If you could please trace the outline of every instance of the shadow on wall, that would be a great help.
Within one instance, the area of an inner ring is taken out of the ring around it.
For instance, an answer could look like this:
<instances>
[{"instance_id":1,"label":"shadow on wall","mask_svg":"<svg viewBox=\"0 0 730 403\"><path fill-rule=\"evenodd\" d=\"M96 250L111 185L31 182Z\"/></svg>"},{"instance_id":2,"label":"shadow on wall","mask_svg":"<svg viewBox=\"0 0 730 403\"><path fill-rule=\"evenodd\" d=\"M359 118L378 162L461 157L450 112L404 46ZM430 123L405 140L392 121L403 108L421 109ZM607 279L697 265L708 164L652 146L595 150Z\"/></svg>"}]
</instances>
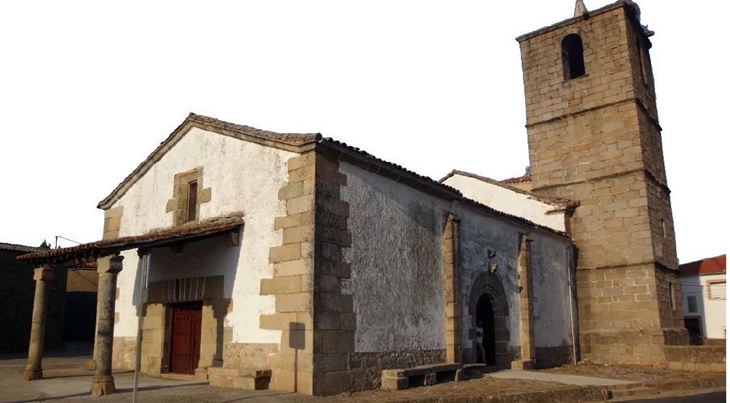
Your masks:
<instances>
[{"instance_id":1,"label":"shadow on wall","mask_svg":"<svg viewBox=\"0 0 730 403\"><path fill-rule=\"evenodd\" d=\"M290 334L289 339L289 345L288 347L294 350L293 371L294 377L293 382L294 388L294 392L297 392L298 362L299 350L304 350L306 343L306 328L304 323L290 322L289 327Z\"/></svg>"},{"instance_id":2,"label":"shadow on wall","mask_svg":"<svg viewBox=\"0 0 730 403\"><path fill-rule=\"evenodd\" d=\"M195 278L224 276L222 295L216 295L217 298L231 298L235 278L241 252L241 230L236 246L230 246L230 234L225 234L197 241L185 243L181 249L167 246L157 248L150 250L150 264L148 276L148 283L169 280L193 279ZM142 259L140 259L137 266L133 299L135 306L138 304L140 275L142 275ZM190 299L184 295L180 295L180 303Z\"/></svg>"}]
</instances>

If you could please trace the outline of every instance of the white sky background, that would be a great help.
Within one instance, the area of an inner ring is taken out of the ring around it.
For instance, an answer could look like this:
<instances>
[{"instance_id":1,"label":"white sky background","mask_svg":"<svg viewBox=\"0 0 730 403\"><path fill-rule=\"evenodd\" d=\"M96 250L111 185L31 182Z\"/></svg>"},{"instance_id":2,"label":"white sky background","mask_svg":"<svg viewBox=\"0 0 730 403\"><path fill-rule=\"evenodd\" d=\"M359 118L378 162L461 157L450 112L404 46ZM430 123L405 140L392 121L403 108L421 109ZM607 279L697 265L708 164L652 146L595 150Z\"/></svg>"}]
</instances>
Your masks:
<instances>
[{"instance_id":1,"label":"white sky background","mask_svg":"<svg viewBox=\"0 0 730 403\"><path fill-rule=\"evenodd\" d=\"M353 1L179 2L0 2L0 173L0 241L38 246L45 238L53 244L57 234L84 243L102 236L103 213L94 207L187 117L188 111L277 132L320 132L437 180L455 168L498 179L522 175L528 162L521 62L517 36L573 16L574 0L508 1ZM726 253L726 160L728 72L727 3L719 0L701 2L641 0L642 22L656 32L651 50L680 262ZM609 1L585 0L589 11L606 5ZM60 239L60 246L75 245Z\"/></svg>"}]
</instances>

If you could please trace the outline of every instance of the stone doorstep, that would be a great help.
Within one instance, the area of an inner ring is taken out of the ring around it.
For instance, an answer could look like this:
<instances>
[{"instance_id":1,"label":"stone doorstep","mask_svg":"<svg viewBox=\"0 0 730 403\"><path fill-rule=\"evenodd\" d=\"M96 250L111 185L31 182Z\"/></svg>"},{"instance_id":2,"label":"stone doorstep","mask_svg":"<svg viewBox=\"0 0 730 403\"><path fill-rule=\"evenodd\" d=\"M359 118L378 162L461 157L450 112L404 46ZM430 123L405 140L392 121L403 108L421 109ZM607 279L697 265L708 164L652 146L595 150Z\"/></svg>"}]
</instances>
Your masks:
<instances>
[{"instance_id":1,"label":"stone doorstep","mask_svg":"<svg viewBox=\"0 0 730 403\"><path fill-rule=\"evenodd\" d=\"M224 387L248 390L264 390L268 389L271 377L271 370L258 370L243 368L209 367L208 372L209 385L213 386Z\"/></svg>"},{"instance_id":2,"label":"stone doorstep","mask_svg":"<svg viewBox=\"0 0 730 403\"><path fill-rule=\"evenodd\" d=\"M462 379L462 364L433 364L403 369L397 369L383 370L381 378L381 388L388 390L402 390L410 387L423 386L429 386L440 382L449 381L458 381Z\"/></svg>"},{"instance_id":3,"label":"stone doorstep","mask_svg":"<svg viewBox=\"0 0 730 403\"><path fill-rule=\"evenodd\" d=\"M479 378L486 374L492 373L500 371L499 367L495 365L488 366L482 363L472 363L468 364L463 364L463 375L465 379Z\"/></svg>"},{"instance_id":4,"label":"stone doorstep","mask_svg":"<svg viewBox=\"0 0 730 403\"><path fill-rule=\"evenodd\" d=\"M462 368L462 364L450 364L438 364L426 365L402 369L391 369L382 371L382 375L386 377L404 377L425 375L436 372L454 371Z\"/></svg>"}]
</instances>

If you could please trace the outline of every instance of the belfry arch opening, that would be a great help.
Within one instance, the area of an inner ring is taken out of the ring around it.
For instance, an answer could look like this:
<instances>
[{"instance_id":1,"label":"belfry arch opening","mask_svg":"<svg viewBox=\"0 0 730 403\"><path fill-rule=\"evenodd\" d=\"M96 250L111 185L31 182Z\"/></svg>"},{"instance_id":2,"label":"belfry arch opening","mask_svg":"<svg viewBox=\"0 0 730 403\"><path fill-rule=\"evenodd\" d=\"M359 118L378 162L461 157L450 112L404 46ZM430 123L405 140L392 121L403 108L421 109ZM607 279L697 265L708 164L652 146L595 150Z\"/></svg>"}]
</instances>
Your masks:
<instances>
[{"instance_id":1,"label":"belfry arch opening","mask_svg":"<svg viewBox=\"0 0 730 403\"><path fill-rule=\"evenodd\" d=\"M577 34L568 34L562 41L561 45L564 75L565 80L578 78L585 75L585 68L583 52L583 45L581 36Z\"/></svg>"}]
</instances>

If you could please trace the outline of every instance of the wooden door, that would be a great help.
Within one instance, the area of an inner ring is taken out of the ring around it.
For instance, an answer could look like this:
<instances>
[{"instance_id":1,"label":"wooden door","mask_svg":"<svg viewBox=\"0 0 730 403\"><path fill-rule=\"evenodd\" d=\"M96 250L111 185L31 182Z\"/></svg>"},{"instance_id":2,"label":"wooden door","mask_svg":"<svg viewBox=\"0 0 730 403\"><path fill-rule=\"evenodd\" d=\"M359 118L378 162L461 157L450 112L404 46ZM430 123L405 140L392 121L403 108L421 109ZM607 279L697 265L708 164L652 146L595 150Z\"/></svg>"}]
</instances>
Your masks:
<instances>
[{"instance_id":1,"label":"wooden door","mask_svg":"<svg viewBox=\"0 0 730 403\"><path fill-rule=\"evenodd\" d=\"M171 339L170 372L176 373L193 374L197 367L200 356L201 326L202 320L202 302L192 302L188 303L173 304L172 336Z\"/></svg>"}]
</instances>

